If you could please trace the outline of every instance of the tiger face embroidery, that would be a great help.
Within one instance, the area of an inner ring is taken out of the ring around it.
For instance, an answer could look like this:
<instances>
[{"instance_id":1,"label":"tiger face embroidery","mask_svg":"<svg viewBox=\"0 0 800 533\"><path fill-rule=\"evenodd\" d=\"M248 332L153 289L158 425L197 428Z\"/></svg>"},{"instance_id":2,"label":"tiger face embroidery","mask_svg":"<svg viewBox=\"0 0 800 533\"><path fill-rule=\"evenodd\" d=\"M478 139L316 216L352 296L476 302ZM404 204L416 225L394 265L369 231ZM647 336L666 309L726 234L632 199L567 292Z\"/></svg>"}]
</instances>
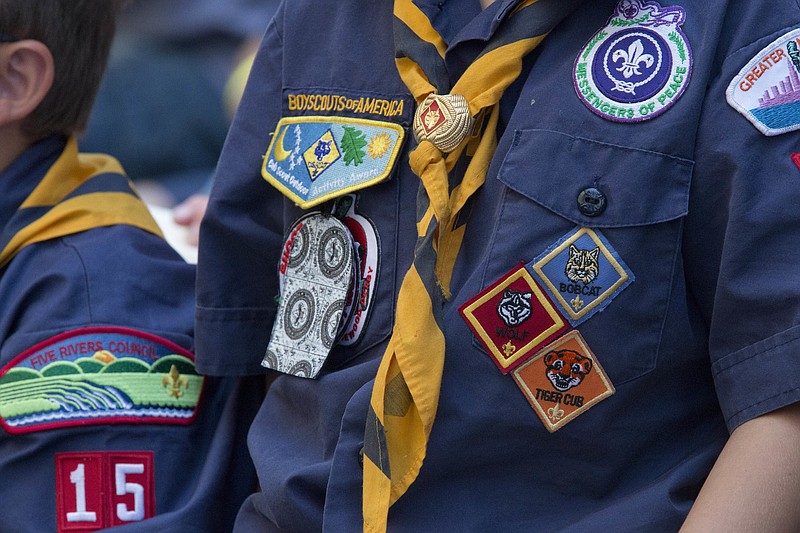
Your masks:
<instances>
[{"instance_id":1,"label":"tiger face embroidery","mask_svg":"<svg viewBox=\"0 0 800 533\"><path fill-rule=\"evenodd\" d=\"M569 257L565 269L565 273L568 279L574 282L581 282L585 284L591 283L599 275L599 264L598 260L600 249L596 248L592 250L585 250L579 249L573 245L569 246Z\"/></svg>"},{"instance_id":2,"label":"tiger face embroidery","mask_svg":"<svg viewBox=\"0 0 800 533\"><path fill-rule=\"evenodd\" d=\"M546 367L546 374L548 379L557 390L563 392L580 385L584 378L592 369L592 360L572 350L556 350L548 353L544 356L544 360Z\"/></svg>"},{"instance_id":3,"label":"tiger face embroidery","mask_svg":"<svg viewBox=\"0 0 800 533\"><path fill-rule=\"evenodd\" d=\"M531 316L531 292L522 292L509 289L504 291L503 297L499 302L497 308L497 313L508 327L516 327L520 325Z\"/></svg>"}]
</instances>

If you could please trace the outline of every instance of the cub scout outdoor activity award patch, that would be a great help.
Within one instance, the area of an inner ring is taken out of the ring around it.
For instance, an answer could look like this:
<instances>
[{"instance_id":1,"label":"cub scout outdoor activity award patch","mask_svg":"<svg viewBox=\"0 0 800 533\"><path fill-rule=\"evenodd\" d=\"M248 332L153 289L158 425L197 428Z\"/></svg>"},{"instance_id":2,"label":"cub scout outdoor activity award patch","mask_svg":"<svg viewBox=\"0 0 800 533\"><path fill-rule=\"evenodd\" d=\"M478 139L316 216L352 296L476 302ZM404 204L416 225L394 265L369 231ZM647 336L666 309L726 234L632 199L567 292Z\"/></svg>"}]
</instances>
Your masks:
<instances>
[{"instance_id":1,"label":"cub scout outdoor activity award patch","mask_svg":"<svg viewBox=\"0 0 800 533\"><path fill-rule=\"evenodd\" d=\"M133 423L189 424L195 418L205 378L196 374L193 355L170 341L142 332L120 328L99 327L76 330L56 336L33 347L15 358L0 371L0 424L8 433L25 433L62 427L92 424Z\"/></svg>"},{"instance_id":2,"label":"cub scout outdoor activity award patch","mask_svg":"<svg viewBox=\"0 0 800 533\"><path fill-rule=\"evenodd\" d=\"M356 254L354 241L345 224L333 216L313 213L299 220L291 230L285 244L280 269L282 278L281 297L270 340L262 363L264 367L300 377L315 378L320 371L339 334L347 302L355 297L351 292L356 286Z\"/></svg>"},{"instance_id":3,"label":"cub scout outdoor activity award patch","mask_svg":"<svg viewBox=\"0 0 800 533\"><path fill-rule=\"evenodd\" d=\"M615 393L614 387L585 341L578 331L574 330L541 350L532 358L512 372L513 377L536 413L550 432L554 432L596 404Z\"/></svg>"},{"instance_id":4,"label":"cub scout outdoor activity award patch","mask_svg":"<svg viewBox=\"0 0 800 533\"><path fill-rule=\"evenodd\" d=\"M506 374L530 356L540 347L568 328L567 323L527 271L524 264L520 265L462 305L459 310L467 324L481 343L487 350L502 373Z\"/></svg>"},{"instance_id":5,"label":"cub scout outdoor activity award patch","mask_svg":"<svg viewBox=\"0 0 800 533\"><path fill-rule=\"evenodd\" d=\"M267 181L302 208L307 209L328 200L381 182L391 174L404 139L405 131L401 126L388 122L340 117L304 117L283 117L279 122L264 159L262 175Z\"/></svg>"},{"instance_id":6,"label":"cub scout outdoor activity award patch","mask_svg":"<svg viewBox=\"0 0 800 533\"><path fill-rule=\"evenodd\" d=\"M763 134L771 136L800 129L800 29L795 29L777 39L756 54L740 71L732 80L726 92L727 100L731 106L744 116Z\"/></svg>"},{"instance_id":7,"label":"cub scout outdoor activity award patch","mask_svg":"<svg viewBox=\"0 0 800 533\"><path fill-rule=\"evenodd\" d=\"M607 306L615 296L635 279L633 274L600 232L587 228L578 228L569 233L528 265L542 283L545 288L566 313L568 319L572 325L576 326Z\"/></svg>"},{"instance_id":8,"label":"cub scout outdoor activity award patch","mask_svg":"<svg viewBox=\"0 0 800 533\"><path fill-rule=\"evenodd\" d=\"M575 62L573 79L575 88L581 101L593 112L603 118L619 122L636 122L651 119L666 111L679 99L689 82L692 66L691 49L680 27L685 19L685 11L677 6L663 8L658 3L639 0L620 0L606 26L594 35L580 52Z\"/></svg>"}]
</instances>

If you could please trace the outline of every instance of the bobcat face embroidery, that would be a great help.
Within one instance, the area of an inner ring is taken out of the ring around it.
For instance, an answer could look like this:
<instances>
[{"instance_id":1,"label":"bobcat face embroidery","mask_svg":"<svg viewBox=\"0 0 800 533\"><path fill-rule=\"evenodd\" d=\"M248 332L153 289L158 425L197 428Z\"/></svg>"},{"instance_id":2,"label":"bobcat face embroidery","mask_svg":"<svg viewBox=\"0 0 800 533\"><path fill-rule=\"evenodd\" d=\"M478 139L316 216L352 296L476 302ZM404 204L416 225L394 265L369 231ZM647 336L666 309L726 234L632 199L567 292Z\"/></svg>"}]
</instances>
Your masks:
<instances>
[{"instance_id":1,"label":"bobcat face embroidery","mask_svg":"<svg viewBox=\"0 0 800 533\"><path fill-rule=\"evenodd\" d=\"M548 379L557 390L563 392L568 390L573 387L580 385L584 378L591 370L593 365L591 359L580 354L572 350L558 350L547 353L544 358L546 366L546 374Z\"/></svg>"},{"instance_id":2,"label":"bobcat face embroidery","mask_svg":"<svg viewBox=\"0 0 800 533\"><path fill-rule=\"evenodd\" d=\"M516 327L520 325L531 316L531 292L522 292L509 289L503 292L503 296L497 307L497 313L508 327Z\"/></svg>"},{"instance_id":3,"label":"bobcat face embroidery","mask_svg":"<svg viewBox=\"0 0 800 533\"><path fill-rule=\"evenodd\" d=\"M573 244L569 246L569 257L565 269L565 273L568 279L574 282L581 282L585 284L591 283L599 275L599 264L598 260L600 249L596 248L592 250L583 250L576 248Z\"/></svg>"}]
</instances>

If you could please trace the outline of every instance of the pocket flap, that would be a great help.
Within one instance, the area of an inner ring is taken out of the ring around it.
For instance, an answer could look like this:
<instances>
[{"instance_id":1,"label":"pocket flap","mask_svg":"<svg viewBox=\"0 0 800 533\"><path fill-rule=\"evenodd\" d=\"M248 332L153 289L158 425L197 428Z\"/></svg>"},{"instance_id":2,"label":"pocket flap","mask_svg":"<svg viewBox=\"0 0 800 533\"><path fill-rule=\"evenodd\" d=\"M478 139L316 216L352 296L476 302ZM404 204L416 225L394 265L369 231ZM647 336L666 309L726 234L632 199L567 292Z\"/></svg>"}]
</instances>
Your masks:
<instances>
[{"instance_id":1,"label":"pocket flap","mask_svg":"<svg viewBox=\"0 0 800 533\"><path fill-rule=\"evenodd\" d=\"M498 174L498 179L510 188L559 215L581 226L598 227L621 227L653 224L678 218L687 214L693 161L657 152L615 145L548 130L518 130ZM580 211L578 199L581 192L590 187L598 188L606 198L606 209L599 216L586 216Z\"/></svg>"}]
</instances>

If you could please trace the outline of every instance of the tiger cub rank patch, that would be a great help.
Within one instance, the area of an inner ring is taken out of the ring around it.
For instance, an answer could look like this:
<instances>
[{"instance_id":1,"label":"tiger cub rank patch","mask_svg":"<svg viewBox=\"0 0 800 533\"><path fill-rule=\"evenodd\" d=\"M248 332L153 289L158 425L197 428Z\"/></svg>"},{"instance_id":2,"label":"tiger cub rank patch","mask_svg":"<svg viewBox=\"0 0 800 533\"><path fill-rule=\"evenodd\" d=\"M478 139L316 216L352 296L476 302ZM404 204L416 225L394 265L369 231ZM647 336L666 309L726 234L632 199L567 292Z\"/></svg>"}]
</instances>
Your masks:
<instances>
[{"instance_id":1,"label":"tiger cub rank patch","mask_svg":"<svg viewBox=\"0 0 800 533\"><path fill-rule=\"evenodd\" d=\"M506 374L523 362L540 347L565 331L569 326L526 269L524 264L520 264L459 308L462 316L479 341L487 350L502 373Z\"/></svg>"},{"instance_id":2,"label":"tiger cub rank patch","mask_svg":"<svg viewBox=\"0 0 800 533\"><path fill-rule=\"evenodd\" d=\"M692 56L690 46L680 27L686 19L685 10L678 6L661 7L657 2L637 0L620 0L606 26L596 33L583 48L576 59L573 76L574 87L580 99L592 112L605 119L618 122L638 122L651 119L663 113L676 103L689 83L692 67Z\"/></svg>"},{"instance_id":3,"label":"tiger cub rank patch","mask_svg":"<svg viewBox=\"0 0 800 533\"><path fill-rule=\"evenodd\" d=\"M633 274L600 232L587 228L578 228L566 235L550 248L527 265L537 276L545 288L566 313L567 318L573 326L576 326L607 306L615 296L635 279Z\"/></svg>"},{"instance_id":4,"label":"tiger cub rank patch","mask_svg":"<svg viewBox=\"0 0 800 533\"><path fill-rule=\"evenodd\" d=\"M800 129L800 28L783 35L758 52L740 71L732 80L726 92L727 102L765 135L772 136L795 130Z\"/></svg>"},{"instance_id":5,"label":"tiger cub rank patch","mask_svg":"<svg viewBox=\"0 0 800 533\"><path fill-rule=\"evenodd\" d=\"M76 330L56 336L33 347L15 358L0 371L0 426L9 433L26 433L62 427L117 423L190 424L195 418L205 378L195 372L194 355L169 341L147 333L121 328L99 327Z\"/></svg>"},{"instance_id":6,"label":"tiger cub rank patch","mask_svg":"<svg viewBox=\"0 0 800 533\"><path fill-rule=\"evenodd\" d=\"M261 176L304 210L326 201L375 184L388 178L395 164L405 136L404 128L394 123L341 117L285 117L279 121L263 162Z\"/></svg>"},{"instance_id":7,"label":"tiger cub rank patch","mask_svg":"<svg viewBox=\"0 0 800 533\"><path fill-rule=\"evenodd\" d=\"M604 399L614 394L615 390L611 382L583 338L576 329L541 350L528 361L514 370L512 376L534 410L549 431L554 432Z\"/></svg>"}]
</instances>

